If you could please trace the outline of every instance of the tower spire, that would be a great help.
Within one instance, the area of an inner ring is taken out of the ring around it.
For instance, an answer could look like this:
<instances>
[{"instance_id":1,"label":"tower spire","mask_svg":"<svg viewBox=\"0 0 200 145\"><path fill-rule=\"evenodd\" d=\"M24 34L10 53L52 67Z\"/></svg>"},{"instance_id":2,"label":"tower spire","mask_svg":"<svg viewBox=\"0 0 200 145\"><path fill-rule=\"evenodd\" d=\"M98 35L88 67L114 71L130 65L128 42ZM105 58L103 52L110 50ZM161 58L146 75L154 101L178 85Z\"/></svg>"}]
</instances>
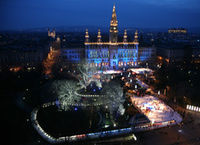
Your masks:
<instances>
[{"instance_id":1,"label":"tower spire","mask_svg":"<svg viewBox=\"0 0 200 145\"><path fill-rule=\"evenodd\" d=\"M113 6L112 17L112 19L118 20L117 19L115 7L115 3Z\"/></svg>"},{"instance_id":2,"label":"tower spire","mask_svg":"<svg viewBox=\"0 0 200 145\"><path fill-rule=\"evenodd\" d=\"M86 43L89 42L89 38L88 29L86 29L85 36L85 41Z\"/></svg>"},{"instance_id":3,"label":"tower spire","mask_svg":"<svg viewBox=\"0 0 200 145\"><path fill-rule=\"evenodd\" d=\"M110 32L109 41L112 43L116 43L118 38L118 24L116 12L115 5L113 5L112 18L111 17L110 28Z\"/></svg>"},{"instance_id":4,"label":"tower spire","mask_svg":"<svg viewBox=\"0 0 200 145\"><path fill-rule=\"evenodd\" d=\"M136 30L134 38L134 42L137 42L138 44L138 30Z\"/></svg>"},{"instance_id":5,"label":"tower spire","mask_svg":"<svg viewBox=\"0 0 200 145\"><path fill-rule=\"evenodd\" d=\"M127 30L125 29L124 31L123 42L126 43L127 43Z\"/></svg>"},{"instance_id":6,"label":"tower spire","mask_svg":"<svg viewBox=\"0 0 200 145\"><path fill-rule=\"evenodd\" d=\"M56 34L55 28L54 27L52 34L52 36L55 40Z\"/></svg>"},{"instance_id":7,"label":"tower spire","mask_svg":"<svg viewBox=\"0 0 200 145\"><path fill-rule=\"evenodd\" d=\"M100 43L101 41L101 33L100 29L98 29L97 42Z\"/></svg>"}]
</instances>

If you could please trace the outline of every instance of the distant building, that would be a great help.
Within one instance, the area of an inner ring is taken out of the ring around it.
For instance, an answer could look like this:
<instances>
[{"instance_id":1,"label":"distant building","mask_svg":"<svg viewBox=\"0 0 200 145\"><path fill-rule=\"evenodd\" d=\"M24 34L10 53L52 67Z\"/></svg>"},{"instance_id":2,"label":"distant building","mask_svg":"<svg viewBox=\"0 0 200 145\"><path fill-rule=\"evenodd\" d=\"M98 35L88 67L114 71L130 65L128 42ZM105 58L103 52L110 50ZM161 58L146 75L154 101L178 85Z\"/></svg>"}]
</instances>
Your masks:
<instances>
[{"instance_id":1,"label":"distant building","mask_svg":"<svg viewBox=\"0 0 200 145\"><path fill-rule=\"evenodd\" d=\"M15 49L16 50L2 50L0 53L0 65L5 67L6 66L20 66L24 67L29 66L35 66L40 65L47 55L47 54L46 50L40 49L39 50L35 49L30 49L26 48L28 49L19 50Z\"/></svg>"},{"instance_id":2,"label":"distant building","mask_svg":"<svg viewBox=\"0 0 200 145\"><path fill-rule=\"evenodd\" d=\"M170 29L169 28L168 33L165 37L163 34L161 38L167 38L162 41L158 41L160 42L156 44L157 52L158 58L163 58L169 62L172 63L172 62L195 61L195 62L200 60L200 49L199 36L193 35L195 36L191 35L188 34L186 29L183 28L179 29Z\"/></svg>"},{"instance_id":3,"label":"distant building","mask_svg":"<svg viewBox=\"0 0 200 145\"><path fill-rule=\"evenodd\" d=\"M64 49L65 48L61 49L61 57L60 55L62 62L60 63L67 64L76 63L74 64L80 63L80 62L84 57L84 49L82 48L66 48Z\"/></svg>"},{"instance_id":4,"label":"distant building","mask_svg":"<svg viewBox=\"0 0 200 145\"><path fill-rule=\"evenodd\" d=\"M118 41L118 23L116 13L115 5L114 4L113 9L112 16L110 24L109 37L109 41L107 42L102 42L100 28L98 31L97 37L97 41L95 42L90 42L88 30L86 30L85 37L85 57L88 63L94 66L105 69L119 69L123 67L126 67L137 66L138 62L145 60L148 60L152 55L153 54L152 49L145 48L140 50L140 48L138 48L139 43L138 40L138 31L136 30L135 34L134 39L132 42L128 42L127 39L127 32L125 29L124 32L123 41L121 42ZM144 52L141 51L144 50Z\"/></svg>"},{"instance_id":5,"label":"distant building","mask_svg":"<svg viewBox=\"0 0 200 145\"><path fill-rule=\"evenodd\" d=\"M2 37L0 45L1 49L0 50L0 68L5 69L3 68L8 69L11 67L18 67L30 69L41 66L42 62L47 56L49 51L49 46L48 48L49 43L48 39L46 35L42 33L28 33L24 32L19 34L17 33L12 33L4 34Z\"/></svg>"},{"instance_id":6,"label":"distant building","mask_svg":"<svg viewBox=\"0 0 200 145\"><path fill-rule=\"evenodd\" d=\"M54 39L56 38L56 33L54 28L53 31L50 31L48 28L48 37L50 37Z\"/></svg>"},{"instance_id":7,"label":"distant building","mask_svg":"<svg viewBox=\"0 0 200 145\"><path fill-rule=\"evenodd\" d=\"M139 63L146 62L153 62L151 63L155 62L156 58L156 48L157 47L153 46L146 47L148 46L144 47L140 47L138 50L138 59Z\"/></svg>"},{"instance_id":8,"label":"distant building","mask_svg":"<svg viewBox=\"0 0 200 145\"><path fill-rule=\"evenodd\" d=\"M189 42L189 39L187 29L183 28L172 28L174 29L169 29L168 32L168 36L167 36L169 40L176 42L181 42L185 43Z\"/></svg>"},{"instance_id":9,"label":"distant building","mask_svg":"<svg viewBox=\"0 0 200 145\"><path fill-rule=\"evenodd\" d=\"M168 29L168 33L175 34L187 34L187 29L183 28L170 28L172 29Z\"/></svg>"},{"instance_id":10,"label":"distant building","mask_svg":"<svg viewBox=\"0 0 200 145\"><path fill-rule=\"evenodd\" d=\"M128 42L127 36L127 32L128 31L124 30L123 40L119 43L118 36L118 24L116 12L115 5L113 6L112 17L110 23L109 35L109 39L107 42L103 41L102 40L101 32L99 28L97 35L97 40L96 42L92 42L91 43L89 34L88 29L86 29L85 36L84 48L82 47L71 47L61 46L60 63L63 67L67 68L65 67L73 66L79 63L84 59L92 66L95 66L101 69L118 69L126 67L130 67L137 66L139 62L150 61L155 57L155 47L144 47L138 48L139 43L138 38L138 33L137 29L134 35L134 39L132 42ZM51 45L58 45L56 44L58 43L54 44L56 36L54 35L55 31L52 32L48 31L48 35L49 37L54 38Z\"/></svg>"},{"instance_id":11,"label":"distant building","mask_svg":"<svg viewBox=\"0 0 200 145\"><path fill-rule=\"evenodd\" d=\"M159 52L161 52L159 56L160 56L169 62L175 62L182 61L184 57L184 50L183 49L173 48L174 47L171 48L167 47L169 48L161 48L163 49Z\"/></svg>"},{"instance_id":12,"label":"distant building","mask_svg":"<svg viewBox=\"0 0 200 145\"><path fill-rule=\"evenodd\" d=\"M200 47L197 45L193 45L189 43L178 43L172 44L174 43L170 44L170 42L168 45L164 45L159 47L158 50L158 56L160 56L166 60L171 63L172 62L180 62L186 60L192 61L193 60L199 60L200 56Z\"/></svg>"}]
</instances>

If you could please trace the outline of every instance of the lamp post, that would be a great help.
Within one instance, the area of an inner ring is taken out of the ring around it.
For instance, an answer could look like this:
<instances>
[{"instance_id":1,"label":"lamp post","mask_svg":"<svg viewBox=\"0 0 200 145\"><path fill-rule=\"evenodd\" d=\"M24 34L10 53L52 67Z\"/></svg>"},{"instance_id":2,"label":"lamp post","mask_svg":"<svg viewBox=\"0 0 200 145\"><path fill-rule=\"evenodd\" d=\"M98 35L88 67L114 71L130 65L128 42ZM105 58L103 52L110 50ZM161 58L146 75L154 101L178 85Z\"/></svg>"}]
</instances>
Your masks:
<instances>
[{"instance_id":1,"label":"lamp post","mask_svg":"<svg viewBox=\"0 0 200 145\"><path fill-rule=\"evenodd\" d=\"M135 85L135 89L137 89L137 85Z\"/></svg>"}]
</instances>

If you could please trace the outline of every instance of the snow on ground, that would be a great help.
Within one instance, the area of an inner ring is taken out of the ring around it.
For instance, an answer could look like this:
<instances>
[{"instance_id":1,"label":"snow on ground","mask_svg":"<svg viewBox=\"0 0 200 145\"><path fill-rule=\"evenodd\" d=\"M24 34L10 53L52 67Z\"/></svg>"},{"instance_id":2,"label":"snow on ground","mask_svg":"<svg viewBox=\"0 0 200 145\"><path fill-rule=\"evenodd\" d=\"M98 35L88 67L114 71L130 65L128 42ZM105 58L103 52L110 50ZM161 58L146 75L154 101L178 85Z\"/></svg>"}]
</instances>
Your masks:
<instances>
[{"instance_id":1,"label":"snow on ground","mask_svg":"<svg viewBox=\"0 0 200 145\"><path fill-rule=\"evenodd\" d=\"M131 98L132 102L139 110L140 111L147 116L151 123L160 123L174 120L176 123L180 123L182 120L181 116L170 107L164 103L164 102L153 96L135 97L135 96Z\"/></svg>"},{"instance_id":2,"label":"snow on ground","mask_svg":"<svg viewBox=\"0 0 200 145\"><path fill-rule=\"evenodd\" d=\"M153 70L152 70L148 68L133 68L129 69L129 70L137 74L142 74L149 73L153 73Z\"/></svg>"}]
</instances>

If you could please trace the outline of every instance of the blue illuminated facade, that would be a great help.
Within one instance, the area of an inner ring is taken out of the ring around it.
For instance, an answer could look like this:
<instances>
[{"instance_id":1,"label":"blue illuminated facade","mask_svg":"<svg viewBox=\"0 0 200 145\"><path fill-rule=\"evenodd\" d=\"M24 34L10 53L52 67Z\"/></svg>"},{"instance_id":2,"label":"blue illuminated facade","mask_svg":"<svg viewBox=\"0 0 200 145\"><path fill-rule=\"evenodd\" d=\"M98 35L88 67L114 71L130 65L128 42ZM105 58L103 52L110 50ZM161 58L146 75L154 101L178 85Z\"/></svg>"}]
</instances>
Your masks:
<instances>
[{"instance_id":1,"label":"blue illuminated facade","mask_svg":"<svg viewBox=\"0 0 200 145\"><path fill-rule=\"evenodd\" d=\"M115 6L113 7L112 18L110 23L109 38L109 42L102 42L101 39L101 33L99 29L97 37L97 42L91 42L89 41L89 37L88 30L86 30L85 39L85 55L87 62L93 66L100 67L98 68L105 69L118 69L122 67L124 68L125 67L136 66L138 61L138 44L139 46L138 39L138 33L136 30L134 40L131 42L127 42L127 32L126 30L124 31L123 42L118 42L118 23L116 13Z\"/></svg>"},{"instance_id":2,"label":"blue illuminated facade","mask_svg":"<svg viewBox=\"0 0 200 145\"><path fill-rule=\"evenodd\" d=\"M62 49L62 59L67 60L71 63L80 63L83 53L82 54L82 49L74 48L70 48L72 49Z\"/></svg>"},{"instance_id":3,"label":"blue illuminated facade","mask_svg":"<svg viewBox=\"0 0 200 145\"><path fill-rule=\"evenodd\" d=\"M101 45L97 46L91 45L93 46L88 45L85 50L86 58L88 63L92 65L100 68L109 69L117 69L123 67L137 66L138 56L138 45L132 46L113 46L106 45L108 46L103 46Z\"/></svg>"},{"instance_id":4,"label":"blue illuminated facade","mask_svg":"<svg viewBox=\"0 0 200 145\"><path fill-rule=\"evenodd\" d=\"M93 66L97 67L102 70L117 69L133 67L137 66L137 65L150 60L154 55L155 53L155 48L151 47L142 47L138 48L139 44L138 39L138 34L137 29L134 36L134 40L130 42L127 41L127 32L128 31L124 30L123 41L121 42L118 41L118 24L115 6L113 7L112 18L110 23L109 36L109 41L107 42L102 42L100 28L98 31L97 37L97 41L95 42L91 42L89 36L88 30L86 28L85 39L85 48L79 47L81 48L68 48L62 49L62 54L61 58L64 59L60 62L63 62L65 66L69 66L70 69L74 64L74 66L81 62L85 58L86 62Z\"/></svg>"}]
</instances>

